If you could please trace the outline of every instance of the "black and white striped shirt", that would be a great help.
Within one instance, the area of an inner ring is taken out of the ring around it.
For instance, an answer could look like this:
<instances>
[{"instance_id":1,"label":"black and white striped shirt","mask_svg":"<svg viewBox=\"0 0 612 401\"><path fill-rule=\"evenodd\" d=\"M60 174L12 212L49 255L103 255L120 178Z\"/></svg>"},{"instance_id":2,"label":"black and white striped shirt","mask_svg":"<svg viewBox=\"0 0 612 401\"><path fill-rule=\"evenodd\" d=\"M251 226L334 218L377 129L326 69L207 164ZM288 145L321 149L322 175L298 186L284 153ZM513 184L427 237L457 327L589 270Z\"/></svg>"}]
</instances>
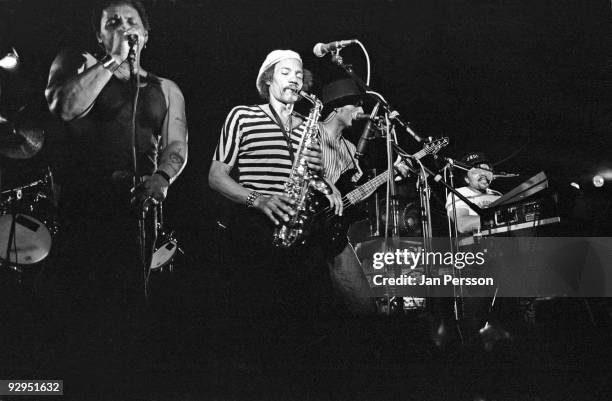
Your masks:
<instances>
[{"instance_id":1,"label":"black and white striped shirt","mask_svg":"<svg viewBox=\"0 0 612 401\"><path fill-rule=\"evenodd\" d=\"M267 106L238 106L232 109L225 120L213 159L229 165L238 167L238 182L246 188L252 189L265 194L279 194L284 192L284 185L290 175L292 164L291 158L283 132L278 124L261 108ZM290 137L294 153L296 153L305 127L304 122L296 117L293 117L294 124L301 123L292 130Z\"/></svg>"},{"instance_id":2,"label":"black and white striped shirt","mask_svg":"<svg viewBox=\"0 0 612 401\"><path fill-rule=\"evenodd\" d=\"M332 183L336 183L340 176L345 172L351 169L357 169L356 174L351 178L355 181L359 179L363 173L360 168L354 157L356 150L355 145L341 136L335 138L327 131L322 123L319 124L324 171L324 178Z\"/></svg>"}]
</instances>

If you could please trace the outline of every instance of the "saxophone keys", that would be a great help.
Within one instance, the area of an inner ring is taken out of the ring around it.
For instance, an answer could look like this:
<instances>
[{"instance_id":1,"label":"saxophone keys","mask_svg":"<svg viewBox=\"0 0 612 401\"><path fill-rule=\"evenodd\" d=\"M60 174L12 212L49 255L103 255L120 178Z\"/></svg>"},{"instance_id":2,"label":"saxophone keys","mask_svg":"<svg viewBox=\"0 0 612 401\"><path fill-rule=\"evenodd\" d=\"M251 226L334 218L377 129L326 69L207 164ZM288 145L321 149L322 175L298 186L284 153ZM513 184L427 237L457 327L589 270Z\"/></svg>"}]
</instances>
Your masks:
<instances>
[{"instance_id":1,"label":"saxophone keys","mask_svg":"<svg viewBox=\"0 0 612 401\"><path fill-rule=\"evenodd\" d=\"M313 188L318 191L324 194L325 195L329 195L333 192L330 186L326 181L322 179L317 177L312 177L314 178L311 178L309 183L311 188Z\"/></svg>"}]
</instances>

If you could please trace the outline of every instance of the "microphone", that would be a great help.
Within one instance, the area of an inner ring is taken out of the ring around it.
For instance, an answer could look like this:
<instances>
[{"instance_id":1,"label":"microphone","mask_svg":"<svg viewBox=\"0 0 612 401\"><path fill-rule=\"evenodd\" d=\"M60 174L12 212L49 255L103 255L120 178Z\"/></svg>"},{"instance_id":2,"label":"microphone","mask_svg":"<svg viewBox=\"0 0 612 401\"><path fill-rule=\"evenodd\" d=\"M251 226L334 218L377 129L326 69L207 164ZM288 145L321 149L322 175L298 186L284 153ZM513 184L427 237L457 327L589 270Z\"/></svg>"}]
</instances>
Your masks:
<instances>
[{"instance_id":1,"label":"microphone","mask_svg":"<svg viewBox=\"0 0 612 401\"><path fill-rule=\"evenodd\" d=\"M395 122L405 129L407 133L411 135L417 142L422 142L425 140L418 135L413 131L409 128L409 123L404 122L400 117L399 112L395 111L391 111L389 114L389 119Z\"/></svg>"},{"instance_id":2,"label":"microphone","mask_svg":"<svg viewBox=\"0 0 612 401\"><path fill-rule=\"evenodd\" d=\"M500 172L493 174L493 176L494 179L499 178L509 178L518 177L521 175L519 174L513 173Z\"/></svg>"},{"instance_id":3,"label":"microphone","mask_svg":"<svg viewBox=\"0 0 612 401\"><path fill-rule=\"evenodd\" d=\"M359 141L356 149L355 158L359 159L364 156L368 142L372 139L370 136L372 121L378 112L380 105L380 100L374 107L365 126Z\"/></svg>"},{"instance_id":4,"label":"microphone","mask_svg":"<svg viewBox=\"0 0 612 401\"><path fill-rule=\"evenodd\" d=\"M456 166L466 171L473 169L474 167L464 162L445 157L437 155L434 155L435 159L439 160L441 159L451 166ZM513 173L501 172L493 173L493 171L481 168L476 167L476 168L492 173L492 179L501 178L508 178L519 177L521 174Z\"/></svg>"},{"instance_id":5,"label":"microphone","mask_svg":"<svg viewBox=\"0 0 612 401\"><path fill-rule=\"evenodd\" d=\"M379 117L373 117L369 114L356 112L352 114L352 120L373 120L375 121L379 119Z\"/></svg>"},{"instance_id":6,"label":"microphone","mask_svg":"<svg viewBox=\"0 0 612 401\"><path fill-rule=\"evenodd\" d=\"M349 40L344 40L327 43L326 44L322 43L318 43L313 47L313 52L316 57L322 57L329 53L334 51L339 50L352 44L357 43L357 39L353 39Z\"/></svg>"},{"instance_id":7,"label":"microphone","mask_svg":"<svg viewBox=\"0 0 612 401\"><path fill-rule=\"evenodd\" d=\"M466 171L468 171L473 168L472 166L466 163L450 158L438 155L434 155L435 160L442 160L446 162L448 166L456 166Z\"/></svg>"},{"instance_id":8,"label":"microphone","mask_svg":"<svg viewBox=\"0 0 612 401\"><path fill-rule=\"evenodd\" d=\"M138 34L133 33L131 34L125 35L125 36L127 39L129 46L132 46L130 47L137 45L139 41L139 37Z\"/></svg>"},{"instance_id":9,"label":"microphone","mask_svg":"<svg viewBox=\"0 0 612 401\"><path fill-rule=\"evenodd\" d=\"M125 35L126 38L128 43L129 48L128 57L128 62L130 66L130 73L133 74L134 72L134 65L136 62L136 49L138 45L139 39L138 35L134 33L130 34Z\"/></svg>"}]
</instances>

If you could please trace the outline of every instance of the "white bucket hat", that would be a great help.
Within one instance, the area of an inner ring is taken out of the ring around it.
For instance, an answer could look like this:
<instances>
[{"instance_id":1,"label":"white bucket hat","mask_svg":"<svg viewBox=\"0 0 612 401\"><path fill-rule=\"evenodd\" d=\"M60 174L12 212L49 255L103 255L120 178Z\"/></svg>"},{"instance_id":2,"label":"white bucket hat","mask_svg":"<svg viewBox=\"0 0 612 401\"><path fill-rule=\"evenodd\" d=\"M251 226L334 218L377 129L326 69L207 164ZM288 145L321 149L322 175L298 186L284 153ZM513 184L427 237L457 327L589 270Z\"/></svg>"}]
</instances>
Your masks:
<instances>
[{"instance_id":1,"label":"white bucket hat","mask_svg":"<svg viewBox=\"0 0 612 401\"><path fill-rule=\"evenodd\" d=\"M283 60L288 59L296 59L302 62L300 55L296 52L291 50L274 50L269 53L260 68L257 76L256 83L257 90L262 93L262 88L260 84L260 79L263 73L269 68L275 64Z\"/></svg>"}]
</instances>

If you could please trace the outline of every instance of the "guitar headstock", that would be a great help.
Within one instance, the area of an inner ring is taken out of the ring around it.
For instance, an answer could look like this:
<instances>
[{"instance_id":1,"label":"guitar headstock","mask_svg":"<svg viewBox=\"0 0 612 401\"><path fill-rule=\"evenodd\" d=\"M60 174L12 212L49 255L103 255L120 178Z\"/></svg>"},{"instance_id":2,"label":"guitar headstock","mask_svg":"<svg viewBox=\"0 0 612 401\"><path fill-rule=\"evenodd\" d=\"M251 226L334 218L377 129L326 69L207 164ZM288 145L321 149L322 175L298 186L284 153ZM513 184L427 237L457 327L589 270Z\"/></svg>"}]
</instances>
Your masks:
<instances>
[{"instance_id":1,"label":"guitar headstock","mask_svg":"<svg viewBox=\"0 0 612 401\"><path fill-rule=\"evenodd\" d=\"M438 152L439 150L448 145L449 141L449 137L442 137L442 138L430 141L424 145L424 151L428 154L434 154Z\"/></svg>"}]
</instances>

